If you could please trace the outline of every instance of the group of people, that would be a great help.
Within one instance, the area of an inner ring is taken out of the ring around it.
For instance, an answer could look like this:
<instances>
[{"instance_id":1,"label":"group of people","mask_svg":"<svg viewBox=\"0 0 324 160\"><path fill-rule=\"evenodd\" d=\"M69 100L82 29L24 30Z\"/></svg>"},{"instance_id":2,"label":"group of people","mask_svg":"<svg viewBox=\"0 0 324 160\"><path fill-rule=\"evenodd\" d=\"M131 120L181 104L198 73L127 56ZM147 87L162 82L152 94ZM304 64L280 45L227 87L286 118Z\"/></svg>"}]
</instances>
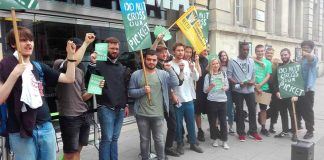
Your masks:
<instances>
[{"instance_id":1,"label":"group of people","mask_svg":"<svg viewBox=\"0 0 324 160\"><path fill-rule=\"evenodd\" d=\"M172 57L163 40L163 34L159 35L153 45L144 55L144 68L136 71L131 74L129 69L118 61L120 45L120 41L113 37L108 37L105 41L108 45L107 61L95 61L96 53L91 54L91 62L86 73L77 67L81 61L87 48L95 39L95 34L87 33L84 41L74 38L68 40L66 47L67 55L65 59L57 59L52 68L39 62L30 61L34 46L33 34L28 28L18 27L20 42L16 44L12 29L7 36L7 44L15 53L11 56L5 57L0 63L0 104L5 103L8 107L8 130L10 147L17 160L56 160L56 139L47 103L44 97L44 88L53 86L57 88L57 96L59 116L59 121L63 142L64 160L75 160L80 159L80 153L83 146L87 145L89 136L91 116L86 101L92 98L92 94L87 93L86 86L90 74L95 74L105 77L98 86L102 88L102 95L97 95L98 115L101 131L101 137L99 147L99 160L118 160L118 141L123 123L123 119L129 114L128 98L134 98L134 113L140 137L140 155L143 160L149 160L151 134L153 138L157 159L162 160L168 159L166 155L177 156L184 154L185 134L191 150L200 153L204 153L197 140L205 142L205 136L202 126L201 114L207 114L209 123L210 137L213 141L212 146L216 147L221 146L225 149L229 149L228 138L228 133L234 134L234 120L236 124L236 132L240 141L245 141L247 135L258 141L263 141L257 130L257 120L261 126L260 134L267 136L276 132L275 126L280 112L282 123L282 131L274 137L286 137L289 131L296 133L293 117L292 104L296 102L298 129L302 127L300 121L305 120L307 132L304 138L308 139L313 137L314 125L314 112L313 112L317 57L313 52L314 46L313 41L305 41L301 44L303 55L301 62L303 78L305 83L305 95L299 97L281 98L279 90L276 67L293 63L289 49L282 49L280 53L281 61L273 57L274 53L273 48L266 48L262 45L256 45L255 50L255 57L249 56L249 46L246 42L240 45L239 55L231 60L225 51L220 51L217 58L208 58L208 50L195 54L193 48L180 43L174 43L172 50ZM259 104L260 110L257 118L255 94L272 93L271 105ZM292 124L290 129L288 123L288 110L290 115ZM271 119L269 131L266 128L266 120ZM245 124L248 116L249 129L246 133ZM165 120L167 128L166 139L163 130ZM20 45L21 51L17 52L16 45ZM244 109L245 100L248 114ZM23 63L18 62L20 55ZM186 123L185 128L182 121Z\"/></svg>"}]
</instances>

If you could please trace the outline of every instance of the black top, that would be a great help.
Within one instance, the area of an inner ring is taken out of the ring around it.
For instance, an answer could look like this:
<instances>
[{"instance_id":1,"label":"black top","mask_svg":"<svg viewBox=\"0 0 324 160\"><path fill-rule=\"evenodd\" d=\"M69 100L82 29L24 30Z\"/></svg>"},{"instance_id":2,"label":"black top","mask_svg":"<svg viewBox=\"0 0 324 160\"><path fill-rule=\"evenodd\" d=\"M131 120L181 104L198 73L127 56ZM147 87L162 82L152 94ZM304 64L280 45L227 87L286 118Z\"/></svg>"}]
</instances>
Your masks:
<instances>
[{"instance_id":1,"label":"black top","mask_svg":"<svg viewBox=\"0 0 324 160\"><path fill-rule=\"evenodd\" d=\"M130 77L130 73L129 69L125 66L124 66L119 62L113 63L109 60L105 62L101 61L98 61L96 65L96 73L101 76L103 76L105 81L105 85L102 92L102 95L97 95L97 101L98 105L104 105L109 107L113 109L119 110L125 108L128 99L127 88Z\"/></svg>"},{"instance_id":2,"label":"black top","mask_svg":"<svg viewBox=\"0 0 324 160\"><path fill-rule=\"evenodd\" d=\"M6 101L8 108L8 122L7 129L9 133L13 133L20 132L22 136L26 136L22 130L34 129L35 124L41 124L51 120L49 109L48 105L44 97L42 97L43 101L43 105L36 109L32 109L28 107L27 108L28 111L23 114L21 112L21 108L23 103L20 100L22 88L21 83L22 85L22 79L23 78L19 77L14 86L9 96ZM17 59L13 56L8 56L3 59L0 63L0 81L4 84L12 71L18 63ZM44 74L44 81L45 87L51 86L55 86L57 84L58 80L60 74L48 66L44 64L40 63L40 65ZM33 73L36 79L40 81L40 76L38 71L34 65ZM31 136L28 133L27 136Z\"/></svg>"}]
</instances>

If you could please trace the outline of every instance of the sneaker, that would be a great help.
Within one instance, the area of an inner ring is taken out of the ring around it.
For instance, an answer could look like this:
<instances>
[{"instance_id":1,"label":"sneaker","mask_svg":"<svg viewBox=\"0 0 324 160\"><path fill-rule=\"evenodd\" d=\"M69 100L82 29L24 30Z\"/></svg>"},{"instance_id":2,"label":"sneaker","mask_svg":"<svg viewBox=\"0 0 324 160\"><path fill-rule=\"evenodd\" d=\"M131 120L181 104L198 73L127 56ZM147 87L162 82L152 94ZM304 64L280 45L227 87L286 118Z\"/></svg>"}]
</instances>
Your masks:
<instances>
[{"instance_id":1,"label":"sneaker","mask_svg":"<svg viewBox=\"0 0 324 160\"><path fill-rule=\"evenodd\" d=\"M314 136L313 133L314 132L311 132L307 131L303 138L306 139L310 139Z\"/></svg>"},{"instance_id":2,"label":"sneaker","mask_svg":"<svg viewBox=\"0 0 324 160\"><path fill-rule=\"evenodd\" d=\"M270 133L275 134L276 132L275 128L274 127L270 127L269 130Z\"/></svg>"},{"instance_id":3,"label":"sneaker","mask_svg":"<svg viewBox=\"0 0 324 160\"><path fill-rule=\"evenodd\" d=\"M269 137L270 135L270 134L267 129L261 129L260 133L265 136Z\"/></svg>"},{"instance_id":4,"label":"sneaker","mask_svg":"<svg viewBox=\"0 0 324 160\"><path fill-rule=\"evenodd\" d=\"M204 142L205 140L203 129L202 131L200 128L197 134L197 139L200 141Z\"/></svg>"},{"instance_id":5,"label":"sneaker","mask_svg":"<svg viewBox=\"0 0 324 160\"><path fill-rule=\"evenodd\" d=\"M283 132L280 133L274 136L276 138L280 138L284 137L288 135L288 133L283 131Z\"/></svg>"},{"instance_id":6,"label":"sneaker","mask_svg":"<svg viewBox=\"0 0 324 160\"><path fill-rule=\"evenodd\" d=\"M229 149L230 148L226 141L225 142L224 140L222 145L224 149Z\"/></svg>"},{"instance_id":7,"label":"sneaker","mask_svg":"<svg viewBox=\"0 0 324 160\"><path fill-rule=\"evenodd\" d=\"M190 144L190 149L198 153L203 153L203 150L196 144Z\"/></svg>"},{"instance_id":8,"label":"sneaker","mask_svg":"<svg viewBox=\"0 0 324 160\"><path fill-rule=\"evenodd\" d=\"M231 128L229 128L229 134L234 134L235 133L233 129Z\"/></svg>"},{"instance_id":9,"label":"sneaker","mask_svg":"<svg viewBox=\"0 0 324 160\"><path fill-rule=\"evenodd\" d=\"M262 141L263 140L261 136L257 133L252 133L254 134L249 134L249 137L257 141Z\"/></svg>"},{"instance_id":10,"label":"sneaker","mask_svg":"<svg viewBox=\"0 0 324 160\"><path fill-rule=\"evenodd\" d=\"M177 147L176 151L181 155L185 154L184 153L184 149L182 144L178 144Z\"/></svg>"},{"instance_id":11,"label":"sneaker","mask_svg":"<svg viewBox=\"0 0 324 160\"><path fill-rule=\"evenodd\" d=\"M176 150L170 147L166 147L165 150L165 154L168 155L176 157L179 157L180 155Z\"/></svg>"},{"instance_id":12,"label":"sneaker","mask_svg":"<svg viewBox=\"0 0 324 160\"><path fill-rule=\"evenodd\" d=\"M239 138L240 142L245 142L246 140L246 139L245 135L239 135Z\"/></svg>"},{"instance_id":13,"label":"sneaker","mask_svg":"<svg viewBox=\"0 0 324 160\"><path fill-rule=\"evenodd\" d=\"M218 139L214 140L214 141L212 145L214 147L218 147L219 145Z\"/></svg>"}]
</instances>

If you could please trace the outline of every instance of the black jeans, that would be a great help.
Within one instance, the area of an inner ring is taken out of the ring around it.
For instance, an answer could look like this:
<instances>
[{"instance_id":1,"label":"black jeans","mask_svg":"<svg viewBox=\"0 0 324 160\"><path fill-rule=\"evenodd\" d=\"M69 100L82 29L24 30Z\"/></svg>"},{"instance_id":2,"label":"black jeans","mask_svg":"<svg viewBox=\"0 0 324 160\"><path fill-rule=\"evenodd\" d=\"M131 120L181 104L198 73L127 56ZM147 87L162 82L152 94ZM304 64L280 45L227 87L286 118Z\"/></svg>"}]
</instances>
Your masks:
<instances>
[{"instance_id":1,"label":"black jeans","mask_svg":"<svg viewBox=\"0 0 324 160\"><path fill-rule=\"evenodd\" d=\"M278 119L280 107L279 102L279 100L275 94L272 94L271 101L269 107L269 109L267 111L267 118L270 118L271 124L276 124Z\"/></svg>"},{"instance_id":2,"label":"black jeans","mask_svg":"<svg viewBox=\"0 0 324 160\"><path fill-rule=\"evenodd\" d=\"M281 116L282 126L282 130L283 132L287 132L289 131L289 127L288 112L289 111L290 118L291 124L292 132L295 133L295 128L293 111L292 107L291 98L286 98L279 100L280 116Z\"/></svg>"},{"instance_id":3,"label":"black jeans","mask_svg":"<svg viewBox=\"0 0 324 160\"><path fill-rule=\"evenodd\" d=\"M207 101L207 110L208 118L210 129L210 138L214 140L219 139L223 141L227 141L227 132L226 109L226 102L221 102ZM217 118L219 120L220 130L218 130L216 122Z\"/></svg>"},{"instance_id":4,"label":"black jeans","mask_svg":"<svg viewBox=\"0 0 324 160\"><path fill-rule=\"evenodd\" d=\"M176 120L175 115L174 106L175 105L171 104L169 106L169 114L168 116L166 111L165 114L165 119L167 123L167 133L166 137L165 148L169 148L173 146L173 141L175 140L176 134Z\"/></svg>"},{"instance_id":5,"label":"black jeans","mask_svg":"<svg viewBox=\"0 0 324 160\"><path fill-rule=\"evenodd\" d=\"M304 119L306 128L308 132L313 132L314 130L314 113L313 109L314 103L314 98L315 92L313 91L307 91L305 94L305 96L300 96L297 102L297 115L300 114L303 119Z\"/></svg>"},{"instance_id":6,"label":"black jeans","mask_svg":"<svg viewBox=\"0 0 324 160\"><path fill-rule=\"evenodd\" d=\"M236 106L236 126L238 135L246 135L245 129L243 109L244 99L246 103L247 104L249 121L249 133L251 133L252 134L257 132L256 115L256 108L255 93L250 93L246 94L240 93L234 91L232 92L233 96L233 100Z\"/></svg>"}]
</instances>

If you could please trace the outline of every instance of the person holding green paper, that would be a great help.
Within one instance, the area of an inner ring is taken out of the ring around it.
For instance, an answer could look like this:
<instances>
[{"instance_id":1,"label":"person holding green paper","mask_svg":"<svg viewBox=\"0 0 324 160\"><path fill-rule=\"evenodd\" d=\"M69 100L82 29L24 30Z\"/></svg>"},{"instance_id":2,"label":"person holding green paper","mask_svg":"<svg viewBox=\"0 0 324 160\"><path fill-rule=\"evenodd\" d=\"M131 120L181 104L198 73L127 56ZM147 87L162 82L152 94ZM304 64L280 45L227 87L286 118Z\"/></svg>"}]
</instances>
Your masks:
<instances>
[{"instance_id":1,"label":"person holding green paper","mask_svg":"<svg viewBox=\"0 0 324 160\"><path fill-rule=\"evenodd\" d=\"M208 116L208 120L210 128L210 136L214 141L212 145L216 148L219 144L218 139L220 139L222 143L221 144L225 150L230 148L227 142L227 126L226 115L227 117L226 110L226 104L227 100L226 91L228 90L229 86L227 77L226 72L222 71L220 61L217 59L212 59L207 67L208 74L204 78L204 86L203 90L207 94L207 105L206 109ZM217 119L219 122L220 130L218 130Z\"/></svg>"},{"instance_id":2,"label":"person holding green paper","mask_svg":"<svg viewBox=\"0 0 324 160\"><path fill-rule=\"evenodd\" d=\"M257 141L262 141L262 137L258 134L257 130L256 117L256 105L254 89L255 83L255 67L253 59L248 57L249 51L249 44L245 42L240 45L239 50L239 56L230 60L228 67L228 77L230 81L234 87L232 92L233 98L236 108L236 124L237 128L236 129L239 136L238 139L242 142L246 141L246 133L245 129L243 105L245 99L248 110L249 120L249 128L248 135L252 138Z\"/></svg>"},{"instance_id":3,"label":"person holding green paper","mask_svg":"<svg viewBox=\"0 0 324 160\"><path fill-rule=\"evenodd\" d=\"M255 68L256 82L255 89L256 93L260 95L264 92L269 93L269 86L268 82L270 78L270 74L272 74L272 65L270 61L265 58L264 57L264 46L260 44L255 47L256 60L258 61L262 61L263 65L262 67L260 64L260 63L255 62ZM258 118L258 119L262 127L260 133L265 136L270 136L269 132L265 127L266 122L267 118L267 105L259 103L260 110Z\"/></svg>"},{"instance_id":4,"label":"person holding green paper","mask_svg":"<svg viewBox=\"0 0 324 160\"><path fill-rule=\"evenodd\" d=\"M130 76L130 72L129 69L118 61L119 53L120 42L117 38L113 37L108 37L105 41L108 45L108 61L96 61L96 75L104 76L105 84L102 91L102 95L96 95L98 106L98 119L100 124L101 130L101 139L99 145L99 160L118 160L118 140L123 123L124 117L127 117L129 112L128 107L127 101L128 99L127 88Z\"/></svg>"},{"instance_id":5,"label":"person holding green paper","mask_svg":"<svg viewBox=\"0 0 324 160\"><path fill-rule=\"evenodd\" d=\"M9 133L9 141L12 152L13 151L16 160L56 160L56 141L54 128L51 122L51 118L48 105L44 96L43 88L56 86L58 82L63 83L73 83L75 79L75 63L78 56L75 55L75 45L72 41L68 41L66 46L67 56L67 70L65 74L57 72L48 66L42 63L31 61L31 57L34 47L34 38L31 30L24 27L18 27L19 43L21 49L19 53L16 50L16 46L15 35L13 29L7 35L6 40L9 48L13 51L16 51L12 55L5 57L0 63L0 104L6 102L8 109L8 122L7 129ZM23 63L19 64L18 61L18 53L22 56Z\"/></svg>"},{"instance_id":6,"label":"person holding green paper","mask_svg":"<svg viewBox=\"0 0 324 160\"><path fill-rule=\"evenodd\" d=\"M91 116L88 112L88 107L85 101L91 98L92 94L87 93L85 85L84 73L80 68L75 68L75 74L76 80L71 84L59 83L56 88L57 102L57 106L59 113L59 122L62 136L64 157L65 160L79 160L82 147L87 145L90 131L90 126ZM95 37L93 33L87 33L84 42L78 38L70 38L76 45L76 50L79 55L80 60L75 63L76 66L79 64L81 59L85 52L87 47L94 41ZM61 73L65 73L66 71L67 59L57 59L54 63L53 68Z\"/></svg>"}]
</instances>

